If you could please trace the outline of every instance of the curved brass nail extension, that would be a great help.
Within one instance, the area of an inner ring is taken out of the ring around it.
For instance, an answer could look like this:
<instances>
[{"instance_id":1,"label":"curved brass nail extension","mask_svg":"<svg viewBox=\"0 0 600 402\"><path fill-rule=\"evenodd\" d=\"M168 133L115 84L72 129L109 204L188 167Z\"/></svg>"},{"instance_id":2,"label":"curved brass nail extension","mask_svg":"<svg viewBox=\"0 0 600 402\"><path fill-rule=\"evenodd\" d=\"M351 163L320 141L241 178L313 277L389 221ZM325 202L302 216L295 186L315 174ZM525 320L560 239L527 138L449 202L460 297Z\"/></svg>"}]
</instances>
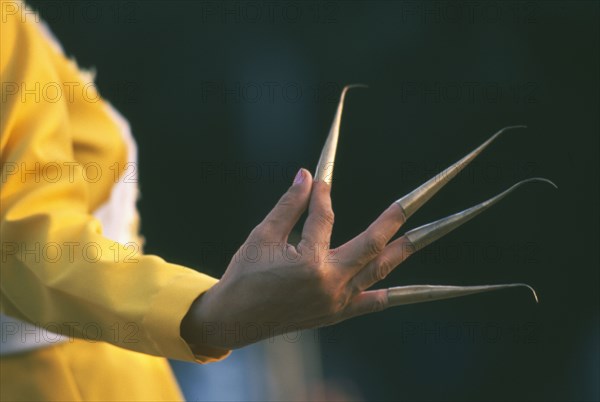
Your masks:
<instances>
[{"instance_id":1,"label":"curved brass nail extension","mask_svg":"<svg viewBox=\"0 0 600 402\"><path fill-rule=\"evenodd\" d=\"M516 125L503 128L493 135L486 141L467 155L411 192L395 202L402 208L406 220L417 211L422 206L445 185L451 180L467 165L474 159L485 149L499 136L504 132L511 129L520 128L527 128L523 125Z\"/></svg>"},{"instance_id":2,"label":"curved brass nail extension","mask_svg":"<svg viewBox=\"0 0 600 402\"><path fill-rule=\"evenodd\" d=\"M502 199L517 188L526 183L535 181L546 182L557 188L553 182L544 178L530 178L517 183L508 189L492 198L472 207L447 217L411 230L404 235L410 242L416 251L421 249L431 243L452 231L487 209Z\"/></svg>"},{"instance_id":3,"label":"curved brass nail extension","mask_svg":"<svg viewBox=\"0 0 600 402\"><path fill-rule=\"evenodd\" d=\"M388 306L394 306L405 305L445 299L465 296L473 294L498 290L516 287L526 287L533 293L536 303L540 302L534 289L529 285L522 283L516 283L514 284L484 285L476 286L455 286L433 285L418 285L387 288L388 300Z\"/></svg>"},{"instance_id":4,"label":"curved brass nail extension","mask_svg":"<svg viewBox=\"0 0 600 402\"><path fill-rule=\"evenodd\" d=\"M315 181L323 181L331 185L335 158L338 140L344 101L346 93L349 89L361 87L365 88L368 86L361 84L354 84L343 87L340 99L336 113L326 141L322 150L315 172Z\"/></svg>"}]
</instances>

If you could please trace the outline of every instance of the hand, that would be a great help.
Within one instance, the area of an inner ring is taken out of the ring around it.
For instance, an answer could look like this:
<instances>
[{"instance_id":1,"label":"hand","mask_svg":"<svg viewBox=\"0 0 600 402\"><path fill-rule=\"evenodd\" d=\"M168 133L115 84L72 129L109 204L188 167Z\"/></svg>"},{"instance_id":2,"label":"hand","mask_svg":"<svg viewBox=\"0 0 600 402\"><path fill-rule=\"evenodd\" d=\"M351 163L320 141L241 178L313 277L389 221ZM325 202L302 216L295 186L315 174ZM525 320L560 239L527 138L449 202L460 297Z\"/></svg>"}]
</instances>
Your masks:
<instances>
[{"instance_id":1,"label":"hand","mask_svg":"<svg viewBox=\"0 0 600 402\"><path fill-rule=\"evenodd\" d=\"M330 185L322 181L314 181L307 170L301 169L292 185L269 214L252 232L233 258L220 281L202 296L196 300L182 323L182 335L190 345L200 345L228 349L241 347L271 336L295 330L329 325L356 316L385 309L389 303L386 289L371 291L364 291L384 278L411 253L410 243L403 237L387 244L405 221L401 207L395 202L361 234L335 250L329 248L334 219L330 195ZM288 236L307 207L309 212L303 228L301 242L296 246L287 243Z\"/></svg>"},{"instance_id":2,"label":"hand","mask_svg":"<svg viewBox=\"0 0 600 402\"><path fill-rule=\"evenodd\" d=\"M192 346L206 346L227 349L240 347L274 335L295 330L329 325L359 315L382 310L390 306L418 303L516 287L529 287L537 301L535 291L528 284L512 284L469 286L443 286L419 285L367 291L365 290L384 278L411 254L452 231L498 202L524 183L538 181L553 183L547 179L535 178L524 180L492 198L465 210L410 231L390 243L391 239L406 220L506 130L523 126L506 126L460 160L395 202L376 219L363 233L336 249L329 248L334 219L330 195L331 176L333 169L344 97L349 87L344 87L333 124L319 159L315 182L307 170L301 169L293 184L261 224L256 227L234 257L221 280L193 303L181 326L182 337ZM288 236L307 207L309 211L302 233L302 239L296 247L287 243Z\"/></svg>"}]
</instances>

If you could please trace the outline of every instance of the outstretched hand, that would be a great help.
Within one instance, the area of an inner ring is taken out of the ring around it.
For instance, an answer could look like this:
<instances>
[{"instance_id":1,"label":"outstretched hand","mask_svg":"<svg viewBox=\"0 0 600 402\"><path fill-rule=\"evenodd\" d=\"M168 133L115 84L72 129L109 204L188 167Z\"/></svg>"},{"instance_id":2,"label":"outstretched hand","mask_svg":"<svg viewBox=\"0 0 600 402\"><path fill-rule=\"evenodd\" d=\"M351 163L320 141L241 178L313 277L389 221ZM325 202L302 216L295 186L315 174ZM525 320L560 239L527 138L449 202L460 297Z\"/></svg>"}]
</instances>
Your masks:
<instances>
[{"instance_id":1,"label":"outstretched hand","mask_svg":"<svg viewBox=\"0 0 600 402\"><path fill-rule=\"evenodd\" d=\"M438 300L515 287L529 287L537 302L537 296L530 286L522 283L493 285L457 286L415 285L376 290L366 290L383 279L408 256L457 228L497 203L516 189L529 182L546 182L556 187L550 180L539 178L523 180L496 196L460 212L414 229L390 242L403 223L505 131L524 126L512 126L502 129L461 159L388 207L364 232L335 249L329 248L334 219L330 194L333 169L345 94L351 86L347 86L342 92L333 124L321 154L314 179L305 168L299 171L292 185L265 219L254 229L235 255L220 281L195 301L181 324L181 334L190 345L228 349L240 347L275 335L295 330L325 326L356 316L381 310L393 306ZM288 236L308 207L308 212L300 242L295 246L288 243Z\"/></svg>"},{"instance_id":2,"label":"outstretched hand","mask_svg":"<svg viewBox=\"0 0 600 402\"><path fill-rule=\"evenodd\" d=\"M342 246L330 249L330 240L334 222L329 183L313 180L310 172L301 168L292 185L262 222L254 229L235 255L220 281L195 302L182 325L182 336L191 344L230 349L240 347L274 335L294 330L324 326L363 314L383 310L388 304L387 290L364 291L384 278L409 255L411 248L404 236L387 244L405 221L401 206L394 203L362 233ZM308 215L303 227L301 241L296 245L288 244L288 236L307 208Z\"/></svg>"}]
</instances>

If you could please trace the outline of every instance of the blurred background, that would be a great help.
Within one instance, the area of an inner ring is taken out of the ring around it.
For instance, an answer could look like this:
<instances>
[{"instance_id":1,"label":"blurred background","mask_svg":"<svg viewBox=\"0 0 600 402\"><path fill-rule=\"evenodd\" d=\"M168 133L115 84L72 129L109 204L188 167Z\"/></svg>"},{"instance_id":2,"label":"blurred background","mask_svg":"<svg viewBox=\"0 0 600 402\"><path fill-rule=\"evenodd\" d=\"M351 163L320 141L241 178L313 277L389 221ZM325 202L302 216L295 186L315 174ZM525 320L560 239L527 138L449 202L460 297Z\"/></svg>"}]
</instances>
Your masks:
<instances>
[{"instance_id":1,"label":"blurred background","mask_svg":"<svg viewBox=\"0 0 600 402\"><path fill-rule=\"evenodd\" d=\"M370 88L351 91L346 100L332 196L336 215L333 246L341 244L360 232L390 203L454 162L505 125L526 124L528 129L508 132L410 220L404 231L480 202L526 177L544 176L558 183L559 191L541 183L528 185L473 221L410 258L381 283L381 287L414 284L464 285L525 282L537 289L541 302L536 305L526 290L516 289L440 302L403 307L238 350L225 362L203 366L172 362L188 400L256 400L271 399L452 401L477 400L599 400L600 392L598 157L599 119L599 3L590 1L488 2L348 1L29 1L82 68L96 68L99 92L128 118L139 146L142 227L147 252L219 277L239 245L276 202L301 166L314 170L344 84L365 82Z\"/></svg>"}]
</instances>

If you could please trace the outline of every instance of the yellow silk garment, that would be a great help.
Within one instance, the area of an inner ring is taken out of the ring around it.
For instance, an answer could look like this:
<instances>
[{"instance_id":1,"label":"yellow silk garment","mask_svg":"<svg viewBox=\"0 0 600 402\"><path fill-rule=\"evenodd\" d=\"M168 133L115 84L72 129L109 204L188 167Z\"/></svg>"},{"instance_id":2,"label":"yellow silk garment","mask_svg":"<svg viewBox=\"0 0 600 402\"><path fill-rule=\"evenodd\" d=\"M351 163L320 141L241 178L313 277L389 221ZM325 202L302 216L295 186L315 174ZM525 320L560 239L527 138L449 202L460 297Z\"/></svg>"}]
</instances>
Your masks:
<instances>
[{"instance_id":1,"label":"yellow silk garment","mask_svg":"<svg viewBox=\"0 0 600 402\"><path fill-rule=\"evenodd\" d=\"M103 227L91 213L108 199L115 184L115 167L125 166L127 147L105 101L94 95L85 75L45 36L37 15L26 12L22 2L0 0L0 75L2 83L0 114L0 156L2 180L0 190L0 241L2 245L0 280L1 313L68 336L67 342L1 357L0 362L1 400L178 400L182 397L164 357L204 363L223 359L229 351L204 348L193 351L180 335L180 324L193 301L218 281L194 270L139 252L132 255L132 248L103 237ZM102 173L91 178L85 167L91 164ZM63 93L56 97L57 84Z\"/></svg>"}]
</instances>

